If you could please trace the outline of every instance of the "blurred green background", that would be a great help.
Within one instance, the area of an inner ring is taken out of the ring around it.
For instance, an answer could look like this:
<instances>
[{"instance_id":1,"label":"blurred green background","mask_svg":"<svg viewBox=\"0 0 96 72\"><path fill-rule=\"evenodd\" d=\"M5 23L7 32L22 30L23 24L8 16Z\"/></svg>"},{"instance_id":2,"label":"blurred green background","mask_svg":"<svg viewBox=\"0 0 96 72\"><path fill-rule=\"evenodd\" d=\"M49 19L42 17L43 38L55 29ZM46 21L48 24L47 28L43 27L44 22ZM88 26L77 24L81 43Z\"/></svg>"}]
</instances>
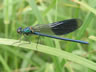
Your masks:
<instances>
[{"instance_id":1,"label":"blurred green background","mask_svg":"<svg viewBox=\"0 0 96 72\"><path fill-rule=\"evenodd\" d=\"M39 45L40 43L41 45L55 48L60 49L63 51L69 52L76 55L80 56L80 57L88 59L90 61L96 62L96 39L95 34L96 36L96 16L96 9L95 11L96 5L96 0L0 0L0 38L5 38L10 39L19 40L21 36L18 33L17 35L17 31L16 31L18 27L22 27L24 28L30 26L34 26L37 24L46 24L50 23L67 19L76 18L80 18L83 22L82 26L77 30L67 35L61 36L67 38L81 40L90 42L89 43L89 45L80 44L67 41L56 40L51 38L41 37L40 36L40 40ZM40 51L36 51L25 49L20 48L17 46L18 47L4 45L0 45L0 72L42 72L84 72L96 72L96 70L94 67L93 70L84 66L66 59L61 58L53 56L49 54L38 52ZM38 39L38 36L28 36L27 38L33 43L37 43ZM38 48L40 48L40 47L38 44ZM22 41L24 38L23 36Z\"/></svg>"}]
</instances>

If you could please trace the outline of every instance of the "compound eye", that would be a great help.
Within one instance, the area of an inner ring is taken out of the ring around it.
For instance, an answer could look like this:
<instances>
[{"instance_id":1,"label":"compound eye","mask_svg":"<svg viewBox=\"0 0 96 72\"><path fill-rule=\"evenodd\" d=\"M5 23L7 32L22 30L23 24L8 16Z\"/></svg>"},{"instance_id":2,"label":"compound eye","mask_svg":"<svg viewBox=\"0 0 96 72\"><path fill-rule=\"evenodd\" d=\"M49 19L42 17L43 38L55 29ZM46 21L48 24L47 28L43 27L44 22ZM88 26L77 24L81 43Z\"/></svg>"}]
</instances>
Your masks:
<instances>
[{"instance_id":1,"label":"compound eye","mask_svg":"<svg viewBox=\"0 0 96 72\"><path fill-rule=\"evenodd\" d=\"M21 34L22 32L22 28L20 26L17 30L17 33Z\"/></svg>"}]
</instances>

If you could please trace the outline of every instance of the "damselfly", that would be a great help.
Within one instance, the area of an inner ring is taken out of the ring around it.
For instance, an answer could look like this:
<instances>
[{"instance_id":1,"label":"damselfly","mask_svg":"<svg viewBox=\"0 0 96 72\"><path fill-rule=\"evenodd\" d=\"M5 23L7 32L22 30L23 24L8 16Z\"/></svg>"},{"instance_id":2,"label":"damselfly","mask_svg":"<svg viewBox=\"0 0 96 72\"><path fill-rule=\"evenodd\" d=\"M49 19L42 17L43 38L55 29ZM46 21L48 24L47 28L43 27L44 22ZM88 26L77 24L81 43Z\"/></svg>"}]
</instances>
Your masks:
<instances>
[{"instance_id":1,"label":"damselfly","mask_svg":"<svg viewBox=\"0 0 96 72\"><path fill-rule=\"evenodd\" d=\"M23 29L20 27L17 29L17 32L20 34L31 35L29 34L43 36L53 38L62 40L75 42L84 44L88 44L88 42L79 40L75 40L71 39L63 38L55 36L53 35L62 35L67 34L74 31L79 28L82 24L82 21L79 19L67 19L69 20L60 21L48 24L37 25L33 27L32 26L28 27L27 27Z\"/></svg>"}]
</instances>

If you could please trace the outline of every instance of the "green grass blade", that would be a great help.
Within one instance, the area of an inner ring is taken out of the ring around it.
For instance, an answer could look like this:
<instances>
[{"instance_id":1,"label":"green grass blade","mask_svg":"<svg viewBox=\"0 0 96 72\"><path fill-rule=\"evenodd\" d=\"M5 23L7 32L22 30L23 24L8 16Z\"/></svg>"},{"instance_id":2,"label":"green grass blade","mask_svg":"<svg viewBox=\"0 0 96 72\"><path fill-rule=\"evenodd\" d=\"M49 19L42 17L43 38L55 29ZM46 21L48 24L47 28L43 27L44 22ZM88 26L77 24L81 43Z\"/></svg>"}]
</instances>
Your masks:
<instances>
[{"instance_id":1,"label":"green grass blade","mask_svg":"<svg viewBox=\"0 0 96 72\"><path fill-rule=\"evenodd\" d=\"M95 70L96 72L96 63L95 63L91 61L81 57L65 51L63 51L59 49L54 48L42 45L39 44L38 46L39 46L38 50L36 49L36 45L38 45L34 43L28 44L28 43L23 41L20 43L12 44L15 42L17 42L17 40L7 39L0 38L0 44L9 45L13 46L17 46L23 48L32 50L37 50L37 51L45 53L55 56L62 58L65 58L66 59L74 62L82 65L91 69Z\"/></svg>"},{"instance_id":2,"label":"green grass blade","mask_svg":"<svg viewBox=\"0 0 96 72\"><path fill-rule=\"evenodd\" d=\"M96 11L95 8L90 7L88 4L82 1L76 0L73 1L79 4L83 7L90 11L91 12L96 15Z\"/></svg>"},{"instance_id":3,"label":"green grass blade","mask_svg":"<svg viewBox=\"0 0 96 72\"><path fill-rule=\"evenodd\" d=\"M40 12L35 2L35 0L28 0L29 3L32 8L32 10L37 19L40 24L44 24L41 13Z\"/></svg>"},{"instance_id":4,"label":"green grass blade","mask_svg":"<svg viewBox=\"0 0 96 72\"><path fill-rule=\"evenodd\" d=\"M11 72L11 70L6 63L1 55L0 56L0 63L4 66L4 70L8 71L6 72ZM1 71L1 70L0 69L0 71Z\"/></svg>"},{"instance_id":5,"label":"green grass blade","mask_svg":"<svg viewBox=\"0 0 96 72\"><path fill-rule=\"evenodd\" d=\"M92 24L90 23L94 17L94 14L91 13L88 13L83 23L82 27L78 30L78 35L76 37L77 40L81 39L82 37L85 33L87 27L89 26L89 24ZM70 50L70 53L75 48L76 45L76 43L73 43L70 45L71 46L71 49L69 49ZM70 47L69 48L70 48Z\"/></svg>"}]
</instances>

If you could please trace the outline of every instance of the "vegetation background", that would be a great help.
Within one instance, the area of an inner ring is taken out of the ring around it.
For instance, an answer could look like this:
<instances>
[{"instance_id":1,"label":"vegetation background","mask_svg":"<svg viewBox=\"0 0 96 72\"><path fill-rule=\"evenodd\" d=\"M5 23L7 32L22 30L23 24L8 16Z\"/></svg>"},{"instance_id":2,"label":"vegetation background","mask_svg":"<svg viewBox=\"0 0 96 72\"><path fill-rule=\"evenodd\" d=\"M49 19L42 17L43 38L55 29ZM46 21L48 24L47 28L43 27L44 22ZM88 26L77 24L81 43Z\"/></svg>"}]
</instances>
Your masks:
<instances>
[{"instance_id":1,"label":"vegetation background","mask_svg":"<svg viewBox=\"0 0 96 72\"><path fill-rule=\"evenodd\" d=\"M96 0L0 0L0 72L96 72L96 47L96 36L95 38L96 32L96 8ZM14 43L14 40L19 40L21 36L17 34L16 30L18 27L22 27L24 28L29 26L33 26L37 24L46 24L50 23L67 19L71 19L72 18L80 18L83 22L83 23L80 29L67 35L61 36L63 37L73 39L88 41L89 43L89 45L75 43L67 41L56 40L51 38L41 37L40 36L40 41L37 50L36 48L38 37L39 36L28 36L27 38L31 41L32 45L30 44L27 45L26 43L20 47L18 45L14 46L11 44L11 46L7 46L11 43ZM6 42L5 40L6 38Z\"/></svg>"}]
</instances>

